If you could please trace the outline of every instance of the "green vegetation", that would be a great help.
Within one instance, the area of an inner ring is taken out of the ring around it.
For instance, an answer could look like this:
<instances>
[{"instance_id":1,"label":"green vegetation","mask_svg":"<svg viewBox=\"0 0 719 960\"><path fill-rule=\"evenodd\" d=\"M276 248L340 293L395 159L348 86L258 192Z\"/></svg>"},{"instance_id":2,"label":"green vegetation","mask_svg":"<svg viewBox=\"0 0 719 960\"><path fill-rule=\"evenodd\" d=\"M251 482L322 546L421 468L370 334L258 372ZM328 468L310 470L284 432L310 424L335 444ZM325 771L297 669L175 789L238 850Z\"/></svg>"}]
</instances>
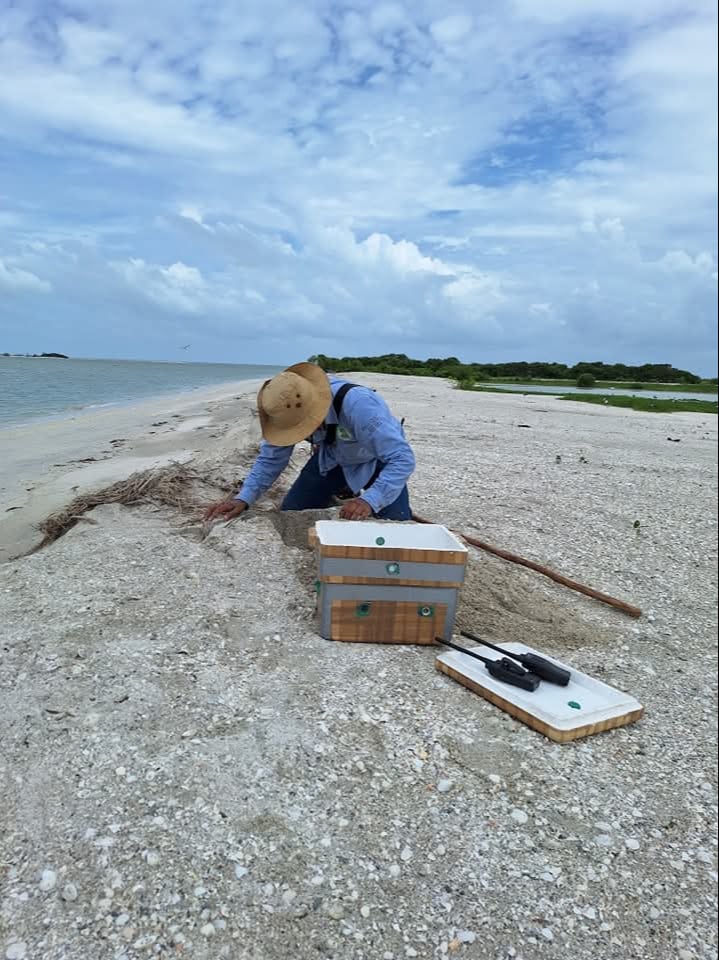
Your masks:
<instances>
[{"instance_id":1,"label":"green vegetation","mask_svg":"<svg viewBox=\"0 0 719 960\"><path fill-rule=\"evenodd\" d=\"M718 414L718 401L702 400L686 400L674 398L655 398L595 393L589 394L573 393L569 394L554 395L558 399L620 407L647 412L693 412ZM492 387L484 384L458 383L458 389L499 394L527 394L527 390ZM546 392L543 396L553 396Z\"/></svg>"},{"instance_id":2,"label":"green vegetation","mask_svg":"<svg viewBox=\"0 0 719 960\"><path fill-rule=\"evenodd\" d=\"M576 385L579 377L585 375L593 377L596 386L639 389L644 386L663 391L689 390L710 393L717 393L717 380L703 380L696 374L675 368L669 364L644 364L636 366L621 364L606 364L602 362L580 363L570 366L561 363L525 362L492 364L480 363L463 363L454 357L419 360L411 358L404 354L389 354L371 357L366 356L337 358L319 354L309 358L324 369L333 372L368 372L439 377L456 380L464 389L478 383L533 383L544 386Z\"/></svg>"},{"instance_id":3,"label":"green vegetation","mask_svg":"<svg viewBox=\"0 0 719 960\"><path fill-rule=\"evenodd\" d=\"M717 414L718 410L718 401L700 400L687 400L671 398L655 398L594 394L565 394L559 399L621 407L646 412L691 412Z\"/></svg>"},{"instance_id":4,"label":"green vegetation","mask_svg":"<svg viewBox=\"0 0 719 960\"><path fill-rule=\"evenodd\" d=\"M595 387L603 389L623 389L640 390L647 389L653 392L682 392L687 391L695 393L717 394L718 390L716 378L712 380L703 380L698 383L672 383L606 381L602 380L595 381ZM577 386L576 380L564 379L550 379L530 378L523 380L516 378L495 377L486 382L493 384L513 384L520 383L529 386Z\"/></svg>"},{"instance_id":5,"label":"green vegetation","mask_svg":"<svg viewBox=\"0 0 719 960\"><path fill-rule=\"evenodd\" d=\"M577 377L576 386L579 388L593 388L596 383L596 379L591 373L583 372Z\"/></svg>"}]
</instances>

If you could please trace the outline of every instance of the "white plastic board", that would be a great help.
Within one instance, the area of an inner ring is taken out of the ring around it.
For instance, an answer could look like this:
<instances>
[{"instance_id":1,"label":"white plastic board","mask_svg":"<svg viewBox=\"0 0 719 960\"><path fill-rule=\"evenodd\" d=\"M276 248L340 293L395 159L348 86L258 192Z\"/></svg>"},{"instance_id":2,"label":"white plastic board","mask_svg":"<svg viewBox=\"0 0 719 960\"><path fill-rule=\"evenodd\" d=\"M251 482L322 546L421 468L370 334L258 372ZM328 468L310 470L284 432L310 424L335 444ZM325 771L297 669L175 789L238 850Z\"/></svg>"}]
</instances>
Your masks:
<instances>
[{"instance_id":1,"label":"white plastic board","mask_svg":"<svg viewBox=\"0 0 719 960\"><path fill-rule=\"evenodd\" d=\"M523 644L510 642L498 645L503 649L517 653L536 653L571 672L571 680L566 688L542 681L536 691L530 692L503 683L490 676L482 663L453 649L445 649L437 656L436 667L549 738L562 742L576 739L633 722L639 719L644 709L635 698L581 672L571 666ZM501 659L501 654L478 645L467 648L491 659Z\"/></svg>"},{"instance_id":2,"label":"white plastic board","mask_svg":"<svg viewBox=\"0 0 719 960\"><path fill-rule=\"evenodd\" d=\"M369 521L359 522L322 520L316 523L315 528L320 544L333 546L376 547L378 537L384 541L382 545L389 548L436 550L440 551L467 552L466 546L444 526L432 524L404 523L384 523Z\"/></svg>"}]
</instances>

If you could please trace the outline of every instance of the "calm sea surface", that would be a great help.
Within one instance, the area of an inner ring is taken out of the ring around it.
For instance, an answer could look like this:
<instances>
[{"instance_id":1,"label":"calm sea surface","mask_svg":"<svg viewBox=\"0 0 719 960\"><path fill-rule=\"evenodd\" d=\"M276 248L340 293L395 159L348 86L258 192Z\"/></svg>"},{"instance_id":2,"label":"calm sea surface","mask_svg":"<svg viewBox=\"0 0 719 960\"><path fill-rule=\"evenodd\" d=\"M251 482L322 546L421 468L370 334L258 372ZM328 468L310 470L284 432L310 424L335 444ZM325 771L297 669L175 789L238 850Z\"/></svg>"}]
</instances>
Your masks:
<instances>
[{"instance_id":1,"label":"calm sea surface","mask_svg":"<svg viewBox=\"0 0 719 960\"><path fill-rule=\"evenodd\" d=\"M184 363L112 360L0 357L0 425L4 426L60 416L69 416L90 408L131 403L151 397L236 381L268 378L283 368L263 365Z\"/></svg>"}]
</instances>

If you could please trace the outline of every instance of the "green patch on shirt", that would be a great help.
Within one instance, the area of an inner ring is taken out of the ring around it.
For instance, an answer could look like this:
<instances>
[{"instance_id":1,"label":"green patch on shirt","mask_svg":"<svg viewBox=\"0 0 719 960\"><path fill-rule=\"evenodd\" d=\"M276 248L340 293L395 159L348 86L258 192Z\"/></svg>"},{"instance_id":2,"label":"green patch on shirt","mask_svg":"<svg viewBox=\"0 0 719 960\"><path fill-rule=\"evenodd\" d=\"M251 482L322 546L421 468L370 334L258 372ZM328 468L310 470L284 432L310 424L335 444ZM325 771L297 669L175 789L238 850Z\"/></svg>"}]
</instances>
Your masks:
<instances>
[{"instance_id":1,"label":"green patch on shirt","mask_svg":"<svg viewBox=\"0 0 719 960\"><path fill-rule=\"evenodd\" d=\"M340 440L347 441L354 441L354 436L344 427L338 426L336 435Z\"/></svg>"}]
</instances>

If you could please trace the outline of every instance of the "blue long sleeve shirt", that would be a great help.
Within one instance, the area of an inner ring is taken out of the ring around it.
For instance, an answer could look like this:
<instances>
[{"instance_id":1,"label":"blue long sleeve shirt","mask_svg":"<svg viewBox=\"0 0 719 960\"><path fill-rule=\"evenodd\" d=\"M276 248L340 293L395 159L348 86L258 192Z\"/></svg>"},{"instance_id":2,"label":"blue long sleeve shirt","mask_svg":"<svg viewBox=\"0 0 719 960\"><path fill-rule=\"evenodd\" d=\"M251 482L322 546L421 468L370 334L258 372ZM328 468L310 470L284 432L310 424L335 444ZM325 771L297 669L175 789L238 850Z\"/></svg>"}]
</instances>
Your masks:
<instances>
[{"instance_id":1,"label":"blue long sleeve shirt","mask_svg":"<svg viewBox=\"0 0 719 960\"><path fill-rule=\"evenodd\" d=\"M385 401L370 389L358 385L344 395L339 422L332 405L324 422L312 436L312 443L318 447L320 472L325 475L339 465L342 469L348 486L377 513L396 500L415 468L415 457L398 420L394 417ZM251 505L271 487L289 463L294 446L277 447L263 440L257 459L235 498ZM325 426L337 424L335 444L325 444ZM335 377L329 377L333 396L345 381ZM383 469L369 489L364 489L381 463Z\"/></svg>"}]
</instances>

